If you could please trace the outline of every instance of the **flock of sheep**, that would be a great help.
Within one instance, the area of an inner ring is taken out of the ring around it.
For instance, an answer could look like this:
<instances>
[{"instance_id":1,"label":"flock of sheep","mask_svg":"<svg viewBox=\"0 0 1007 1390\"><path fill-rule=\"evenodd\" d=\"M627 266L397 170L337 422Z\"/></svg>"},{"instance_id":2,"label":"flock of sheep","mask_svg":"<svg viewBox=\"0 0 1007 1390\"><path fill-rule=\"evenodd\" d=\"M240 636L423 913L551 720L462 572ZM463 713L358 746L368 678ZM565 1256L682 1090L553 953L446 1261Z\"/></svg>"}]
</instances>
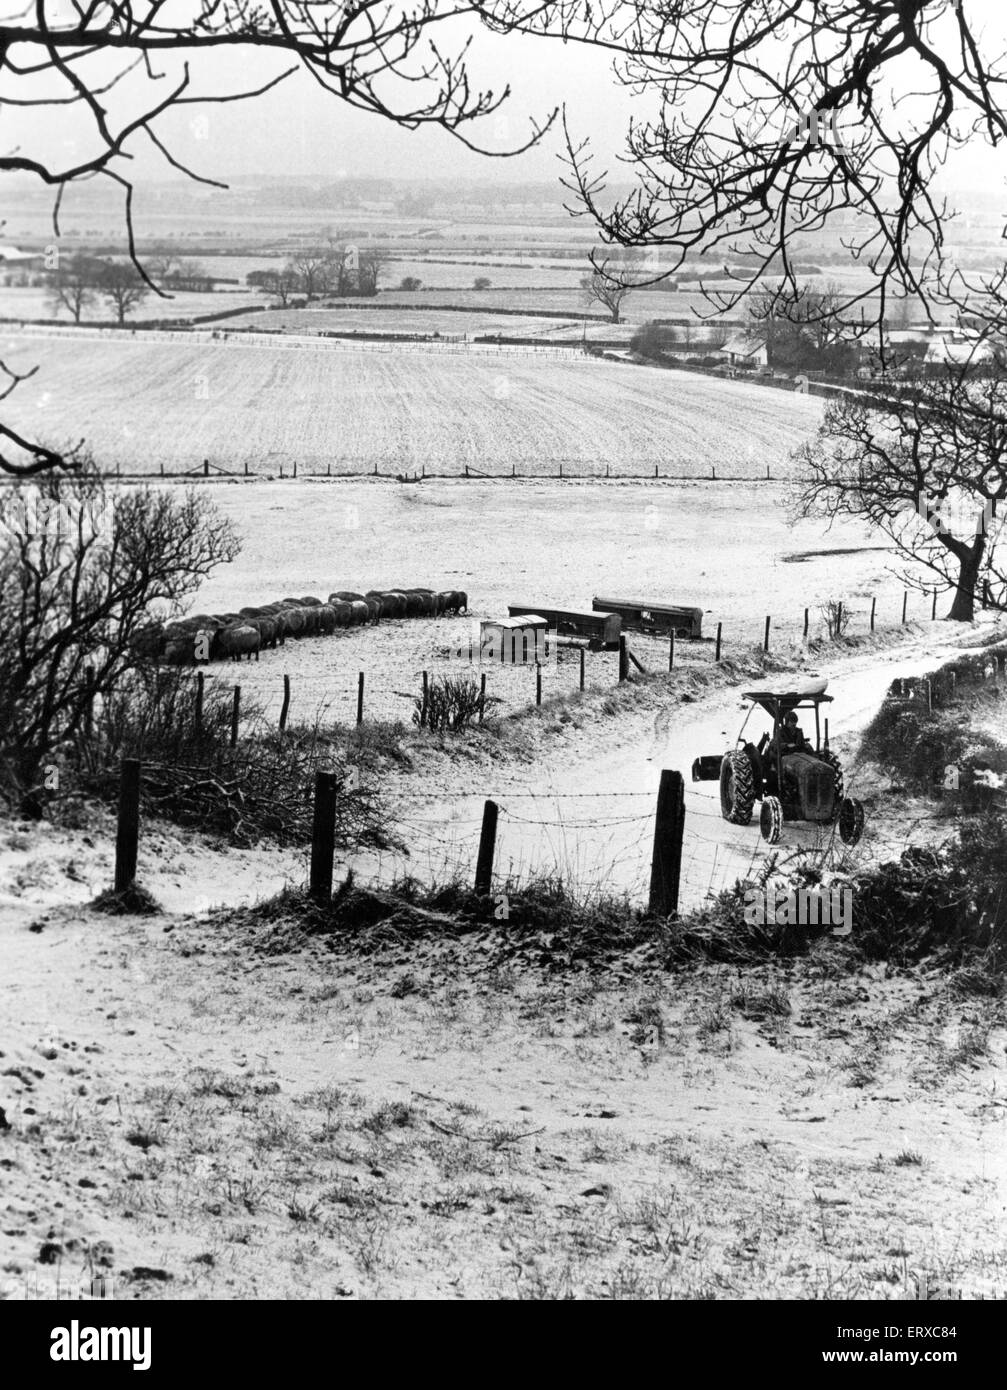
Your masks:
<instances>
[{"instance_id":1,"label":"flock of sheep","mask_svg":"<svg viewBox=\"0 0 1007 1390\"><path fill-rule=\"evenodd\" d=\"M330 594L326 602L315 597L287 598L264 606L243 608L239 612L216 615L201 614L167 624L153 624L138 635L138 645L145 654L169 665L256 656L262 648L282 645L288 636L326 635L343 628L377 622L383 618L404 618L459 613L467 609L467 594L461 591L437 591L421 588L369 591L366 595L343 590Z\"/></svg>"}]
</instances>

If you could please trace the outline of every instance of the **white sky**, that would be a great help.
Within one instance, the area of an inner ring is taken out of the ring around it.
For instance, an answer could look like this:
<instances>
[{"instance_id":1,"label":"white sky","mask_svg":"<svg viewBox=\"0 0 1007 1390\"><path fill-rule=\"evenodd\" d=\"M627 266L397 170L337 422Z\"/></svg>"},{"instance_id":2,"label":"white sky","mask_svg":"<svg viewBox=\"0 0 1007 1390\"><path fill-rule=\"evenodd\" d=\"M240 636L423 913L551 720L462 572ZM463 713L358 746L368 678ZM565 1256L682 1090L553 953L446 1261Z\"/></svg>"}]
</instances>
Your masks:
<instances>
[{"instance_id":1,"label":"white sky","mask_svg":"<svg viewBox=\"0 0 1007 1390\"><path fill-rule=\"evenodd\" d=\"M490 160L468 152L448 134L431 129L406 132L377 117L358 112L321 90L307 74L298 73L272 92L246 102L186 108L161 117L156 128L177 157L200 172L221 178L267 174L309 175L324 180L346 176L429 177L508 181L559 178L562 136L558 128L537 149L515 159ZM509 81L514 92L502 113L468 129L470 137L500 150L526 139L528 114L544 117L554 105L566 104L573 132L592 137L600 168L607 167L618 182L630 174L618 161L630 115L646 115L650 106L614 78L611 57L597 50L547 39L492 35L480 26L475 35L468 64L474 84L499 88ZM47 155L59 148L66 159L85 152L86 117L76 108L43 112L0 105L0 147L36 154L44 140ZM192 91L234 90L263 81L285 64L261 53L215 50L194 69ZM1007 154L990 151L977 141L958 157L948 182L993 193L1006 189ZM147 177L173 177L173 172L141 136L130 146L136 157L132 172ZM978 13L1003 5L1005 0L965 0ZM454 47L452 33L446 25L437 38L447 51Z\"/></svg>"}]
</instances>

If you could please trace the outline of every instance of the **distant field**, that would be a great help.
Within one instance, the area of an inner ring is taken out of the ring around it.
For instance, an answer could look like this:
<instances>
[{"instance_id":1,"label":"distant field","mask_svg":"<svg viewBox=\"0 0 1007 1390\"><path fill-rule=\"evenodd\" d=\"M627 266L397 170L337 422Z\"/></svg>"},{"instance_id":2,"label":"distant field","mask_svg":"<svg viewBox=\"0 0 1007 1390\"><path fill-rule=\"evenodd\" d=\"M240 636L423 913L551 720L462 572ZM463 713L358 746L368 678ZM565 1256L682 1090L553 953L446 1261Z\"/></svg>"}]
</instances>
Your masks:
<instances>
[{"instance_id":1,"label":"distant field","mask_svg":"<svg viewBox=\"0 0 1007 1390\"><path fill-rule=\"evenodd\" d=\"M447 264L448 256L435 260L403 258L388 262L382 269L380 283L383 293L391 293L404 276L413 276L421 279L423 286L429 288L472 289L475 278L486 277L496 286L534 289L546 287L560 291L567 290L581 293L580 282L587 272L587 265L569 262L559 267L533 261L520 266L493 264L489 259L483 264L468 264L479 257L467 254L464 261Z\"/></svg>"},{"instance_id":2,"label":"distant field","mask_svg":"<svg viewBox=\"0 0 1007 1390\"><path fill-rule=\"evenodd\" d=\"M789 452L815 428L822 404L814 398L659 369L626 366L582 358L393 349L380 351L311 344L283 347L129 339L50 340L12 335L5 345L4 359L15 368L40 363L40 372L7 402L9 423L56 441L85 436L103 466L143 471L192 467L205 457L226 468L278 471L280 464L349 471L461 471L466 465L492 472L554 473L560 462L570 474L613 473L705 473L713 464L722 472L755 477L784 471Z\"/></svg>"},{"instance_id":3,"label":"distant field","mask_svg":"<svg viewBox=\"0 0 1007 1390\"><path fill-rule=\"evenodd\" d=\"M447 337L495 335L579 341L585 330L584 319L572 317L568 319L496 314L488 312L391 307L385 308L309 308L302 310L276 309L242 317L234 327L302 334L333 332L389 333L441 335ZM632 325L589 322L586 326L587 338L629 340L635 330Z\"/></svg>"},{"instance_id":4,"label":"distant field","mask_svg":"<svg viewBox=\"0 0 1007 1390\"><path fill-rule=\"evenodd\" d=\"M178 292L170 298L161 298L152 294L130 313L129 321L184 319L268 302L260 292L242 290L196 293ZM72 317L67 310L55 311L43 288L0 288L0 319L32 321L57 319L72 324ZM99 300L87 309L84 316L89 322L115 324L115 314L106 300Z\"/></svg>"}]
</instances>

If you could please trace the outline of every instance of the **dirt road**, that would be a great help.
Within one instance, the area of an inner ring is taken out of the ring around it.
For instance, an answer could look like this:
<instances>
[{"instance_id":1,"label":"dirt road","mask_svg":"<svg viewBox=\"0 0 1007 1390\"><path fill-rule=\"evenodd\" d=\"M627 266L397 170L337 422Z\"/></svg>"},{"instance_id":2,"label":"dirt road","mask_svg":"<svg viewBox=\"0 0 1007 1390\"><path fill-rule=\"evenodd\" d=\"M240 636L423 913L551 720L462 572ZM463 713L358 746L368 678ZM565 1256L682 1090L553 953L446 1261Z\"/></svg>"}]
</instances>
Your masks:
<instances>
[{"instance_id":1,"label":"dirt road","mask_svg":"<svg viewBox=\"0 0 1007 1390\"><path fill-rule=\"evenodd\" d=\"M666 697L655 710L634 711L606 725L595 722L543 749L532 766L479 767L469 778L479 789L459 787L450 799L409 788L401 791L407 807L401 822L411 842L409 857L390 853L356 862L386 879L397 870L425 878L445 878L456 866L467 878L474 864L484 800L495 800L500 808L496 869L501 879L538 873L561 876L579 890L625 893L638 902L646 897L653 840L653 819L660 774L665 767L682 771L687 782L681 906L692 907L712 891L730 886L767 852L755 821L750 827L733 826L720 818L718 784L690 783L691 762L702 753L721 753L732 745L745 714L741 691L753 685L751 678L729 692L701 695L687 704ZM975 640L974 633L949 632L943 623L937 632L923 627L898 646L872 648L814 668L829 679L829 741L846 767L848 789L857 794L856 754L860 734L880 706L892 680L932 670ZM893 846L885 824L874 824L851 856L852 863L867 862ZM781 848L817 845L834 833L793 824L785 829ZM757 713L748 727L759 734L764 726Z\"/></svg>"}]
</instances>

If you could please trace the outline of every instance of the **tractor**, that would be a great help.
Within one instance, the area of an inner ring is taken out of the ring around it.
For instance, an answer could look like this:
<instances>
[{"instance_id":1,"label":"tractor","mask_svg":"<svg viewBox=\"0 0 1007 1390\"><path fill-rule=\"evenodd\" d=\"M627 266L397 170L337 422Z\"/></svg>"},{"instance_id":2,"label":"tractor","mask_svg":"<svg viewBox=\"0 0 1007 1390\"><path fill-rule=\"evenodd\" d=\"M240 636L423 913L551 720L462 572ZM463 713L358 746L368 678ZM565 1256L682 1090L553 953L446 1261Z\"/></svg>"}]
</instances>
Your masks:
<instances>
[{"instance_id":1,"label":"tractor","mask_svg":"<svg viewBox=\"0 0 1007 1390\"><path fill-rule=\"evenodd\" d=\"M722 818L737 825L749 825L756 801L761 801L760 832L768 844L778 843L785 822L800 821L822 824L836 823L840 839L849 846L858 843L865 825L862 803L845 795L842 764L828 746L827 731L823 746L820 727L820 707L834 698L825 693L827 682L816 678L797 691L747 691L744 697L750 704L735 747L723 755L703 756L695 761L692 772L694 781L719 780ZM745 731L754 709L761 708L772 720L772 733L764 732L758 745L744 739ZM802 709L814 709L815 739L813 747L789 716Z\"/></svg>"}]
</instances>

